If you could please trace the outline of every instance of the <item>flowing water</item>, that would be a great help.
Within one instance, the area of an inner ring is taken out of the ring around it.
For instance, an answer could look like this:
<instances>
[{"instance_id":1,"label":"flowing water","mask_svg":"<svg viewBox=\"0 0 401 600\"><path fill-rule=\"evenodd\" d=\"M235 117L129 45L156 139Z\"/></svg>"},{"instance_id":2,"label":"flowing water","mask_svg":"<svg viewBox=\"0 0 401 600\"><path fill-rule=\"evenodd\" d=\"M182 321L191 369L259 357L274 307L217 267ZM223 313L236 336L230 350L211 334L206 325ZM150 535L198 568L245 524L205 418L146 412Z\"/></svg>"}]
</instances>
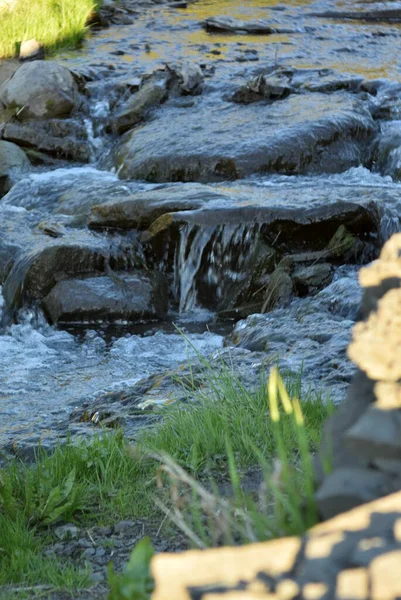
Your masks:
<instances>
[{"instance_id":1,"label":"flowing water","mask_svg":"<svg viewBox=\"0 0 401 600\"><path fill-rule=\"evenodd\" d=\"M400 230L401 206L401 120L400 65L393 41L400 39L400 24L370 23L319 19L308 14L329 9L354 10L356 3L294 0L283 3L277 0L200 0L181 10L161 6L138 12L133 24L108 28L92 36L81 51L63 54L56 60L92 80L87 84L89 108L85 124L91 144L92 166L66 163L38 168L19 183L0 204L0 220L11 223L13 214L35 208L45 217L60 201L69 204L70 210L57 209L66 220L79 214L78 206L96 204L101 180L103 192L114 197L156 186L139 181L120 181L113 170L97 170L114 139L103 127L115 101L116 82L134 82L143 75L179 59L201 63L214 75L206 82L209 102L214 103L257 71L258 63L288 65L298 68L327 69L368 79L385 78L388 82L370 102L381 106L388 100L391 104L390 117L380 125L385 165L358 166L336 175L296 176L257 176L225 186L242 197L256 197L270 186L294 189L295 201L298 189L313 186L324 189L341 185L345 195L357 194L360 187L385 193L380 207L382 240ZM203 274L218 299L221 294L221 272L234 283L244 276L241 266L254 249L255 231L246 225L222 225L198 229L189 223L182 228L174 265L175 288L178 296L179 313L171 313L165 323L107 325L102 323L60 329L50 326L41 314L27 310L18 324L9 325L0 335L0 447L11 447L16 435L29 438L34 431L45 438L47 432L65 422L72 409L102 393L123 391L143 378L176 367L197 351L206 355L223 348L224 337L233 330L233 322L218 323L210 310L200 308L196 278L202 264ZM360 301L356 268L341 266L331 285L313 298L296 299L289 307L251 318L236 325L234 333L240 341L241 356L255 357L254 364L263 364L261 349L278 357L283 367L293 371L303 370L306 385L313 384L330 388L335 399L342 399L353 369L344 354ZM263 18L290 32L267 36L216 33L212 36L198 25L206 18L223 14L246 20ZM73 204L77 182L87 193ZM174 329L173 322L183 329L193 347ZM358 2L357 11L369 6ZM231 350L234 364L238 349ZM263 345L260 341L261 326L264 332Z\"/></svg>"}]
</instances>

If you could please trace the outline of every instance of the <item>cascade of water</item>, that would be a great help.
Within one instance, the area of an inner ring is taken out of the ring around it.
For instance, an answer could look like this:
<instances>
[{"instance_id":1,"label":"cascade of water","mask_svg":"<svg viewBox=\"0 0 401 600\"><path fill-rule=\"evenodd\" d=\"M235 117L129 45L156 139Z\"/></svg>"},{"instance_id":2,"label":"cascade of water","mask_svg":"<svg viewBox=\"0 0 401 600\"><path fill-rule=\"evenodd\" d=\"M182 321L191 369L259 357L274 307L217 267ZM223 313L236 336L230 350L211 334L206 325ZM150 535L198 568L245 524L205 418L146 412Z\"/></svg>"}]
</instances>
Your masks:
<instances>
[{"instance_id":1,"label":"cascade of water","mask_svg":"<svg viewBox=\"0 0 401 600\"><path fill-rule=\"evenodd\" d=\"M202 227L187 224L180 229L180 241L177 248L175 260L175 286L176 294L179 299L179 312L185 312L193 309L196 305L198 298L199 287L203 284L209 289L217 302L223 298L229 288L234 284L240 285L243 280L249 277L249 266L254 258L258 241L259 226L257 224L225 225L210 227Z\"/></svg>"},{"instance_id":2,"label":"cascade of water","mask_svg":"<svg viewBox=\"0 0 401 600\"><path fill-rule=\"evenodd\" d=\"M200 267L204 251L214 232L214 228L199 228L195 225L185 225L180 232L180 240L176 254L175 267L175 287L179 297L179 311L184 312L193 309L196 303L196 291L195 278Z\"/></svg>"},{"instance_id":3,"label":"cascade of water","mask_svg":"<svg viewBox=\"0 0 401 600\"><path fill-rule=\"evenodd\" d=\"M90 114L89 118L85 119L84 122L91 151L91 162L95 162L99 155L99 152L103 145L104 141L103 137L105 130L105 125L110 114L110 104L108 98L104 98L97 100L92 104L91 103L89 114Z\"/></svg>"}]
</instances>

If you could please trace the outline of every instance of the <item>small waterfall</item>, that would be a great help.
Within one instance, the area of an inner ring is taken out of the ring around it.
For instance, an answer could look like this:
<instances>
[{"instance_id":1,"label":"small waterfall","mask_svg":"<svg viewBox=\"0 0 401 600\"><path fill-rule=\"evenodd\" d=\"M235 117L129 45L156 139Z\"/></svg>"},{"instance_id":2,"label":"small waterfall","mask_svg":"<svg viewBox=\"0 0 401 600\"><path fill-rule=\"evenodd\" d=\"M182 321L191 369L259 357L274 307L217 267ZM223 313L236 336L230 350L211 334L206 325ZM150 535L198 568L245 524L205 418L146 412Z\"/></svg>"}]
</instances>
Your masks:
<instances>
[{"instance_id":1,"label":"small waterfall","mask_svg":"<svg viewBox=\"0 0 401 600\"><path fill-rule=\"evenodd\" d=\"M200 267L205 248L210 241L214 233L214 228L201 228L191 225L185 225L180 232L180 240L176 254L175 267L175 286L177 294L179 298L179 312L185 312L190 311L195 307L197 298L195 279Z\"/></svg>"},{"instance_id":2,"label":"small waterfall","mask_svg":"<svg viewBox=\"0 0 401 600\"><path fill-rule=\"evenodd\" d=\"M225 225L202 227L188 223L180 229L180 240L176 250L174 271L176 296L179 300L179 309L181 313L192 310L198 303L210 306L218 304L223 301L229 301L230 297L234 300L242 282L248 278L251 271L250 266L255 257L258 241L259 226L255 224Z\"/></svg>"},{"instance_id":3,"label":"small waterfall","mask_svg":"<svg viewBox=\"0 0 401 600\"><path fill-rule=\"evenodd\" d=\"M100 151L103 146L104 142L105 127L110 113L110 104L107 98L97 100L90 105L89 114L89 118L85 119L84 122L91 151L91 162L96 162Z\"/></svg>"}]
</instances>

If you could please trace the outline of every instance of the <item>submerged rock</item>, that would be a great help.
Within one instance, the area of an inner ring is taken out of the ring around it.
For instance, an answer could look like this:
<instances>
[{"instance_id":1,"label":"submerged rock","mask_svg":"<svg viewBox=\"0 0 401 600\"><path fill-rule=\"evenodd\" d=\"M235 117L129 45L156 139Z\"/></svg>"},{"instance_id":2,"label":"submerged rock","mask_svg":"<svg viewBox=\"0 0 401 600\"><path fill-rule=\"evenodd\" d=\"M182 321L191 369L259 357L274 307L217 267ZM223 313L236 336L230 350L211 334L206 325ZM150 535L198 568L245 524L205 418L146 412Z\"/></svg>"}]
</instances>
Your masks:
<instances>
[{"instance_id":1,"label":"submerged rock","mask_svg":"<svg viewBox=\"0 0 401 600\"><path fill-rule=\"evenodd\" d=\"M57 283L43 301L44 308L52 323L65 322L81 322L103 320L109 321L122 320L138 320L146 318L163 318L166 314L168 306L168 294L166 282L161 275L149 275L142 273L113 273L106 277L96 277L81 279L69 279Z\"/></svg>"},{"instance_id":2,"label":"submerged rock","mask_svg":"<svg viewBox=\"0 0 401 600\"><path fill-rule=\"evenodd\" d=\"M20 107L19 118L24 119L37 118L42 119L69 116L74 108L79 104L79 98L78 89L73 77L69 70L55 62L39 60L25 63L6 81L0 87L0 103L7 107L13 106Z\"/></svg>"},{"instance_id":3,"label":"submerged rock","mask_svg":"<svg viewBox=\"0 0 401 600\"><path fill-rule=\"evenodd\" d=\"M328 11L317 13L312 13L309 15L322 18L339 19L373 22L384 22L397 23L401 22L401 8L390 8L388 9L384 8L379 10L371 9L373 10L347 11Z\"/></svg>"},{"instance_id":4,"label":"submerged rock","mask_svg":"<svg viewBox=\"0 0 401 600\"><path fill-rule=\"evenodd\" d=\"M109 202L118 201L131 197L141 187L139 183L122 182L113 174L87 166L79 168L58 169L51 172L39 174L33 174L17 183L2 201L3 205L19 207L32 211L38 211L40 219L48 219L50 215L57 215L59 219L64 219L64 216L69 216L68 222L76 226L86 226L88 216L93 205Z\"/></svg>"},{"instance_id":5,"label":"submerged rock","mask_svg":"<svg viewBox=\"0 0 401 600\"><path fill-rule=\"evenodd\" d=\"M250 21L246 21L223 15L225 16L211 17L206 19L202 24L203 28L210 32L218 32L239 33L265 35L277 33L294 33L296 30L278 26L269 21L261 19Z\"/></svg>"},{"instance_id":6,"label":"submerged rock","mask_svg":"<svg viewBox=\"0 0 401 600\"><path fill-rule=\"evenodd\" d=\"M331 95L329 101L325 95L317 93L312 95L292 95L284 101L266 105L239 106L234 104L202 102L193 108L165 108L159 111L158 117L124 136L104 162L106 166L112 164L118 170L120 177L140 179L154 182L231 180L259 172L274 172L287 174L339 172L367 161L370 155L370 144L378 128L369 113L361 104L344 94L338 93Z\"/></svg>"}]
</instances>

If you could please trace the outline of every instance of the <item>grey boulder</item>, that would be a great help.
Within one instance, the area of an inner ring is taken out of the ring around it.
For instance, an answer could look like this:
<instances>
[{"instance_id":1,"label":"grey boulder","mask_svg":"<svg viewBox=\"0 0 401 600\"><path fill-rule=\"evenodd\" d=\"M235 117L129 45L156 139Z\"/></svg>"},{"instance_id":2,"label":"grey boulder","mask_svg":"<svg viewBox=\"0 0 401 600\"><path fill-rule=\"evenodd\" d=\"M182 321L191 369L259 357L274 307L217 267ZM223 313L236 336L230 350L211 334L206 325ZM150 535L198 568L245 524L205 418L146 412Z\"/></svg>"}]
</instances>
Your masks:
<instances>
[{"instance_id":1,"label":"grey boulder","mask_svg":"<svg viewBox=\"0 0 401 600\"><path fill-rule=\"evenodd\" d=\"M0 142L0 197L9 191L13 184L16 176L19 173L29 170L30 162L24 151L15 144L2 140Z\"/></svg>"},{"instance_id":2,"label":"grey boulder","mask_svg":"<svg viewBox=\"0 0 401 600\"><path fill-rule=\"evenodd\" d=\"M0 103L7 107L18 107L20 110L19 119L39 118L68 117L79 101L78 87L70 71L64 67L54 62L39 60L25 63L6 81L0 87Z\"/></svg>"},{"instance_id":3,"label":"grey boulder","mask_svg":"<svg viewBox=\"0 0 401 600\"><path fill-rule=\"evenodd\" d=\"M128 320L136 320L146 318L161 318L165 316L168 306L167 286L163 277L158 274L149 275L140 273L113 273L112 277L108 276L92 277L84 279L78 279L66 280L58 282L43 301L44 308L51 322L77 322L101 320L114 321L121 319Z\"/></svg>"}]
</instances>

